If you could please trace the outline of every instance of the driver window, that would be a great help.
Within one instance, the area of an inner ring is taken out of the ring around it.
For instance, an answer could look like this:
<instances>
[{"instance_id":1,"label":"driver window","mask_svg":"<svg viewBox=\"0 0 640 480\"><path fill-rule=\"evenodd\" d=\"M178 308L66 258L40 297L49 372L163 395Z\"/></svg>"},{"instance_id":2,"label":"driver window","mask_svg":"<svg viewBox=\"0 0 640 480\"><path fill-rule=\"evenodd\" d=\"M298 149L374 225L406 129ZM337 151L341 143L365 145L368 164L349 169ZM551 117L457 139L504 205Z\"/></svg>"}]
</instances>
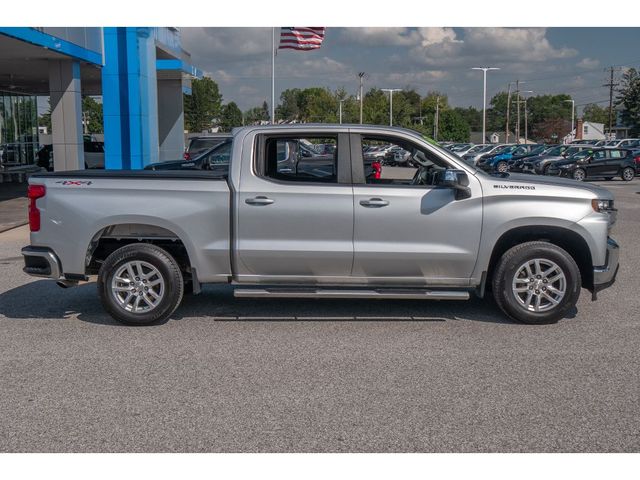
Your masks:
<instances>
[{"instance_id":1,"label":"driver window","mask_svg":"<svg viewBox=\"0 0 640 480\"><path fill-rule=\"evenodd\" d=\"M361 141L362 145L364 174L367 184L388 185L434 185L436 171L446 169L447 165L440 159L429 152L422 150L412 143L399 139L380 137L362 136Z\"/></svg>"}]
</instances>

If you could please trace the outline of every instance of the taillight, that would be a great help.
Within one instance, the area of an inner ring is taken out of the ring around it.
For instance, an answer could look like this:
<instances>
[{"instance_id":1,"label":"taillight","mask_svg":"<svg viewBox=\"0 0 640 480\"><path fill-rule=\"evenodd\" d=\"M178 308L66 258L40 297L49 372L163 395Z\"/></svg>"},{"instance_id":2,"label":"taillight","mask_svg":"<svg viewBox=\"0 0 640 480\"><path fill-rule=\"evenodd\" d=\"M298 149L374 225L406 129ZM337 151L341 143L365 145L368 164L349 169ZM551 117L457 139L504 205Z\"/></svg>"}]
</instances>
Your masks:
<instances>
[{"instance_id":1,"label":"taillight","mask_svg":"<svg viewBox=\"0 0 640 480\"><path fill-rule=\"evenodd\" d=\"M634 158L634 160L636 165L639 166L640 166L640 155L639 155Z\"/></svg>"},{"instance_id":2,"label":"taillight","mask_svg":"<svg viewBox=\"0 0 640 480\"><path fill-rule=\"evenodd\" d=\"M40 218L40 212L36 205L36 200L45 196L46 192L46 189L44 185L29 185L27 195L30 201L28 208L28 214L30 230L32 232L36 232L40 230L41 219Z\"/></svg>"},{"instance_id":3,"label":"taillight","mask_svg":"<svg viewBox=\"0 0 640 480\"><path fill-rule=\"evenodd\" d=\"M183 156L186 161L190 160L191 158L189 152L185 152Z\"/></svg>"},{"instance_id":4,"label":"taillight","mask_svg":"<svg viewBox=\"0 0 640 480\"><path fill-rule=\"evenodd\" d=\"M379 162L372 162L372 167L374 171L374 179L380 179L381 177L381 163Z\"/></svg>"}]
</instances>

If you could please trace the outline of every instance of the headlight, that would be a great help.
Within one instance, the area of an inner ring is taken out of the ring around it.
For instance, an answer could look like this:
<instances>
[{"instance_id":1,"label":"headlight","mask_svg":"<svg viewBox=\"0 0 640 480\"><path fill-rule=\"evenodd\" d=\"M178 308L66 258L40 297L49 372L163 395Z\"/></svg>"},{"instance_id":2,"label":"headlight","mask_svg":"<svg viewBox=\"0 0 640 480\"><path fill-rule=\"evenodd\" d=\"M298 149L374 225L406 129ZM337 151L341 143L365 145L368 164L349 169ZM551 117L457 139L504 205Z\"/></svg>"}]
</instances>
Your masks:
<instances>
[{"instance_id":1,"label":"headlight","mask_svg":"<svg viewBox=\"0 0 640 480\"><path fill-rule=\"evenodd\" d=\"M612 211L617 211L614 207L614 201L612 200L593 199L591 203L592 203L592 208L597 212L602 213L606 213Z\"/></svg>"}]
</instances>

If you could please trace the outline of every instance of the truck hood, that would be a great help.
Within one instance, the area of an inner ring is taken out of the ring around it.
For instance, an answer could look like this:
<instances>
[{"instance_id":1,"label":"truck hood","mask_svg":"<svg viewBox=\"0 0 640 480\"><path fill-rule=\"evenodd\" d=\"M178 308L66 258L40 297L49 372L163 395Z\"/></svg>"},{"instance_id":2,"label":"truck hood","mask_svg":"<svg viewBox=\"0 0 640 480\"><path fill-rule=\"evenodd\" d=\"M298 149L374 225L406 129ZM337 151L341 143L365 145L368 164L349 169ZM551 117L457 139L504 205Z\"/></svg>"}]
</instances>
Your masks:
<instances>
[{"instance_id":1,"label":"truck hood","mask_svg":"<svg viewBox=\"0 0 640 480\"><path fill-rule=\"evenodd\" d=\"M578 182L572 179L528 174L506 173L497 175L499 174L489 176L495 183L514 183L526 185L542 185L572 189L579 189L586 190L594 194L597 198L605 200L608 199L614 200L614 196L610 191L602 187L592 184L584 182Z\"/></svg>"}]
</instances>

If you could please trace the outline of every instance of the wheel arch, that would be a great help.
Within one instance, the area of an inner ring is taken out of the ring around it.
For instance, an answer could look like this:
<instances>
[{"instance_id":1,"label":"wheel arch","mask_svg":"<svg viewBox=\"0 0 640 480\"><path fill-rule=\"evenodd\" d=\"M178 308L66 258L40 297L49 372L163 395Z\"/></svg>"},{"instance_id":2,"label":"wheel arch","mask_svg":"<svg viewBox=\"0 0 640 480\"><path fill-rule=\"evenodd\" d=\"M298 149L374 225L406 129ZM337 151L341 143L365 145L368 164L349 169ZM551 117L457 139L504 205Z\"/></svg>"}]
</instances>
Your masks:
<instances>
[{"instance_id":1,"label":"wheel arch","mask_svg":"<svg viewBox=\"0 0 640 480\"><path fill-rule=\"evenodd\" d=\"M593 286L593 264L591 251L587 242L579 233L567 228L556 226L520 226L508 230L501 235L493 247L487 270L486 283L490 285L495 267L498 261L506 251L516 245L531 241L546 241L566 250L572 257L578 266L582 280L582 287L591 290Z\"/></svg>"},{"instance_id":2,"label":"wheel arch","mask_svg":"<svg viewBox=\"0 0 640 480\"><path fill-rule=\"evenodd\" d=\"M129 222L115 223L104 226L96 231L88 245L85 258L85 269L88 274L95 274L104 260L114 251L123 246L136 243L149 243L161 247L174 257L184 274L193 272L192 260L194 257L189 244L183 240L184 236L179 235L171 229L151 223L143 222Z\"/></svg>"}]
</instances>

